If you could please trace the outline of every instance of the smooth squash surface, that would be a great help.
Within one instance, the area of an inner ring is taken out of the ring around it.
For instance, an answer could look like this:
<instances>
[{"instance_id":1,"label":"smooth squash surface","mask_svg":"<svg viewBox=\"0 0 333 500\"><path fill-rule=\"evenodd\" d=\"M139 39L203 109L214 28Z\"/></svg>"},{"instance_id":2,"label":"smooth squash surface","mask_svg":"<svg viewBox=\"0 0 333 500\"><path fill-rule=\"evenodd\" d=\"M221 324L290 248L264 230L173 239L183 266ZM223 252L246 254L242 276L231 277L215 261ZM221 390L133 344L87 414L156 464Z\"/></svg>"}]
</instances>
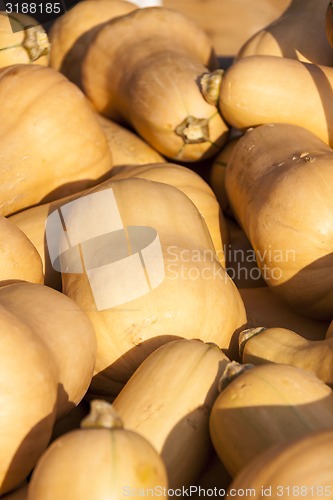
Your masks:
<instances>
[{"instance_id":1,"label":"smooth squash surface","mask_svg":"<svg viewBox=\"0 0 333 500\"><path fill-rule=\"evenodd\" d=\"M84 189L97 183L112 167L112 159L106 138L95 115L81 91L56 70L36 65L19 64L0 69L0 214L8 215L39 203L58 198Z\"/></svg>"},{"instance_id":2,"label":"smooth squash surface","mask_svg":"<svg viewBox=\"0 0 333 500\"><path fill-rule=\"evenodd\" d=\"M104 269L93 293L87 273L62 272L63 292L76 301L87 314L95 327L98 345L98 353L91 390L105 397L114 397L142 361L159 346L177 338L199 338L205 341L214 342L222 348L228 348L235 330L246 322L244 307L236 287L217 259L209 232L201 215L193 203L184 193L172 186L144 179L126 179L115 181L111 179L88 194L107 193L103 205L107 205L109 196L115 197L124 227L148 227L157 232L163 257L155 262L164 268L163 280L148 292L134 298L138 285L133 279L133 286L125 287L125 282L116 289L115 285L119 280L109 279L114 284L111 291L104 277L108 269L106 264L110 263L110 245L98 247L91 253L94 257L93 269ZM95 228L92 204L88 210L68 210L66 224L75 227L83 224L87 227L88 215ZM106 225L112 212L104 209L104 213L97 212ZM120 258L123 246L114 244L114 251ZM95 294L102 299L102 305L98 307ZM125 265L122 273L126 273L129 266ZM128 290L125 297L121 295L124 289Z\"/></svg>"},{"instance_id":3,"label":"smooth squash surface","mask_svg":"<svg viewBox=\"0 0 333 500\"><path fill-rule=\"evenodd\" d=\"M88 47L80 65L81 87L92 102L98 112L116 121L128 123L142 137L163 155L173 159L184 161L197 161L216 154L227 138L227 127L218 112L215 104L211 104L203 97L201 81L203 75L217 69L217 61L211 42L205 32L191 20L175 11L161 7L151 7L136 10L126 15L114 19L100 27Z\"/></svg>"},{"instance_id":4,"label":"smooth squash surface","mask_svg":"<svg viewBox=\"0 0 333 500\"><path fill-rule=\"evenodd\" d=\"M307 316L323 320L331 320L333 307L333 200L331 193L333 188L332 149L304 128L286 124L266 124L248 131L240 140L228 165L226 176L226 188L232 208L251 243L256 254L257 261L267 284L296 310Z\"/></svg>"},{"instance_id":5,"label":"smooth squash surface","mask_svg":"<svg viewBox=\"0 0 333 500\"><path fill-rule=\"evenodd\" d=\"M333 89L333 67L307 63L283 57L267 56L262 55L245 57L235 62L223 75L220 90L219 104L222 115L227 122L235 128L244 129L266 123L288 123L304 127L328 144L333 145L333 107L332 103Z\"/></svg>"}]
</instances>

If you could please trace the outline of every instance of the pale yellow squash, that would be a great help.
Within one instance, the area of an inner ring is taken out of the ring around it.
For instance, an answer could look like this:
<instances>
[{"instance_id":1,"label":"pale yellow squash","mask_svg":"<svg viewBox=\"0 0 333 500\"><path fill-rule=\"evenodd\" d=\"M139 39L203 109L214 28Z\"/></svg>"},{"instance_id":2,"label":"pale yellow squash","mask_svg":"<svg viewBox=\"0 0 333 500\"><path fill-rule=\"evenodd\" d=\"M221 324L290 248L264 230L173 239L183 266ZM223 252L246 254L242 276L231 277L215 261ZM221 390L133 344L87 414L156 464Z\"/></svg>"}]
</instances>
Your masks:
<instances>
[{"instance_id":1,"label":"pale yellow squash","mask_svg":"<svg viewBox=\"0 0 333 500\"><path fill-rule=\"evenodd\" d=\"M103 401L93 401L91 412L81 423L81 429L69 432L60 437L52 443L43 455L34 470L28 489L28 500L101 500L109 498L120 500L127 496L137 500L156 491L163 491L168 489L168 479L163 461L152 445L142 435L122 427L122 423L112 407Z\"/></svg>"},{"instance_id":2,"label":"pale yellow squash","mask_svg":"<svg viewBox=\"0 0 333 500\"><path fill-rule=\"evenodd\" d=\"M0 405L1 409L0 428L0 495L7 493L19 486L32 470L41 454L47 446L50 439L56 415L56 408L58 384L58 373L56 365L47 347L24 320L0 304ZM9 287L0 287L0 294L4 290Z\"/></svg>"},{"instance_id":3,"label":"pale yellow squash","mask_svg":"<svg viewBox=\"0 0 333 500\"><path fill-rule=\"evenodd\" d=\"M44 278L43 273L43 267L41 257L36 249L24 233L13 223L4 217L0 216L0 232L1 236L0 245L0 283L10 280L23 280L36 283L43 283Z\"/></svg>"},{"instance_id":4,"label":"pale yellow squash","mask_svg":"<svg viewBox=\"0 0 333 500\"><path fill-rule=\"evenodd\" d=\"M299 497L309 500L316 498L333 498L332 486L333 482L333 430L317 432L289 443L276 445L271 449L263 453L255 459L236 476L229 488L228 494L237 500L244 498L242 491L251 492L251 499L261 499L267 497L287 499Z\"/></svg>"},{"instance_id":5,"label":"pale yellow squash","mask_svg":"<svg viewBox=\"0 0 333 500\"><path fill-rule=\"evenodd\" d=\"M287 124L266 124L250 130L239 140L228 166L226 174L226 187L231 206L241 226L244 230L255 251L258 265L267 284L284 300L300 313L321 320L331 320L333 307L333 198L331 194L333 187L333 150L305 128Z\"/></svg>"},{"instance_id":6,"label":"pale yellow squash","mask_svg":"<svg viewBox=\"0 0 333 500\"><path fill-rule=\"evenodd\" d=\"M62 72L72 81L78 85L80 81L80 61L83 57L90 40L94 35L97 29L106 22L114 18L128 13L136 9L136 5L125 0L99 0L97 5L95 0L86 0L77 3L63 15L54 21L49 32L49 36L51 44L50 59L50 66L57 70Z\"/></svg>"},{"instance_id":7,"label":"pale yellow squash","mask_svg":"<svg viewBox=\"0 0 333 500\"><path fill-rule=\"evenodd\" d=\"M96 352L96 340L94 330L89 320L76 303L64 295L46 286L32 283L20 282L0 287L0 306L12 314L32 331L37 340L45 346L49 353L47 358L56 364L58 381L56 406L57 420L62 417L81 401L87 391L93 374ZM19 346L18 349L25 351L23 346Z\"/></svg>"},{"instance_id":8,"label":"pale yellow squash","mask_svg":"<svg viewBox=\"0 0 333 500\"><path fill-rule=\"evenodd\" d=\"M195 162L215 155L226 141L229 129L218 112L215 102L209 102L203 94L203 76L218 68L218 64L212 43L207 34L188 17L173 10L161 7L149 7L135 10L127 15L118 17L106 23L96 30L76 68L71 67L70 75L73 71L80 75L80 86L91 101L98 112L116 121L130 125L133 129L162 155L174 160L189 162Z\"/></svg>"},{"instance_id":9,"label":"pale yellow squash","mask_svg":"<svg viewBox=\"0 0 333 500\"><path fill-rule=\"evenodd\" d=\"M223 74L220 89L219 105L220 111L226 122L233 127L244 130L265 123L287 123L304 127L328 144L333 145L333 107L331 106L333 89L333 67L303 62L285 57L267 56L262 55L241 58L229 67Z\"/></svg>"},{"instance_id":10,"label":"pale yellow squash","mask_svg":"<svg viewBox=\"0 0 333 500\"><path fill-rule=\"evenodd\" d=\"M291 442L295 439L311 435L316 431L333 430L333 394L331 388L311 373L300 368L288 365L268 363L257 366L249 365L240 365L232 363L227 369L226 373L221 382L221 391L212 408L210 420L210 433L216 451L228 471L233 477L258 456L276 444Z\"/></svg>"},{"instance_id":11,"label":"pale yellow squash","mask_svg":"<svg viewBox=\"0 0 333 500\"><path fill-rule=\"evenodd\" d=\"M112 169L112 160L106 137L95 115L82 92L72 83L56 70L38 65L18 64L0 69L0 214L8 215L34 205L62 197L82 190L96 184Z\"/></svg>"},{"instance_id":12,"label":"pale yellow squash","mask_svg":"<svg viewBox=\"0 0 333 500\"><path fill-rule=\"evenodd\" d=\"M158 451L165 463L171 488L176 489L193 485L203 470L209 458L211 447L209 432L209 415L213 404L218 395L217 382L229 360L216 345L204 343L198 340L185 340L174 341L162 346L146 358L121 391L113 403L126 427L144 436Z\"/></svg>"},{"instance_id":13,"label":"pale yellow squash","mask_svg":"<svg viewBox=\"0 0 333 500\"><path fill-rule=\"evenodd\" d=\"M184 192L192 201L200 212L206 223L210 233L218 259L224 266L224 250L228 240L228 232L225 225L223 214L212 191L203 179L188 168L169 163L144 166L124 165L115 169L115 174L111 179L138 177L152 180L172 185ZM36 247L42 259L45 276L45 284L59 290L61 289L61 281L59 273L54 270L51 263L46 245L45 232L45 223L48 215L65 203L83 194L81 193L68 198L61 199L51 203L38 206L21 212L12 216L9 220L17 225Z\"/></svg>"},{"instance_id":14,"label":"pale yellow squash","mask_svg":"<svg viewBox=\"0 0 333 500\"><path fill-rule=\"evenodd\" d=\"M92 260L89 264L90 274L71 272L65 267L62 274L63 292L76 301L87 314L95 328L98 344L96 365L91 387L92 392L112 399L143 360L159 346L177 338L199 338L204 341L214 342L222 348L228 349L233 337L233 333L246 322L244 306L236 287L219 262L208 230L203 218L193 203L184 193L172 186L150 180L133 178L115 181L111 179L88 194L103 196L103 207L109 207L116 200L123 227L142 226L150 234L157 233L160 247L155 253L154 270L158 275L155 286L148 287L141 295L145 281L141 275L140 266L136 268L135 274L125 282L123 275L128 272L128 266L123 259L129 258L128 250L123 247L121 241L99 246L90 240ZM91 205L75 210L79 205L68 206L66 212L66 227L82 227L82 231L86 231L88 220L94 228L97 222L94 215L94 202L92 197ZM108 265L116 259L110 255L111 249L124 265L121 278L104 278L116 268ZM98 225L108 227L110 217L114 215L110 208L98 212ZM145 248L148 243L142 239L136 243L137 252L131 253L136 260L141 245Z\"/></svg>"},{"instance_id":15,"label":"pale yellow squash","mask_svg":"<svg viewBox=\"0 0 333 500\"><path fill-rule=\"evenodd\" d=\"M313 373L327 384L333 387L333 337L320 340L310 340L306 339L301 335L291 330L284 328L271 328L257 327L244 330L240 333L239 340L239 344L243 363L260 364L270 362L290 365L302 368Z\"/></svg>"}]
</instances>

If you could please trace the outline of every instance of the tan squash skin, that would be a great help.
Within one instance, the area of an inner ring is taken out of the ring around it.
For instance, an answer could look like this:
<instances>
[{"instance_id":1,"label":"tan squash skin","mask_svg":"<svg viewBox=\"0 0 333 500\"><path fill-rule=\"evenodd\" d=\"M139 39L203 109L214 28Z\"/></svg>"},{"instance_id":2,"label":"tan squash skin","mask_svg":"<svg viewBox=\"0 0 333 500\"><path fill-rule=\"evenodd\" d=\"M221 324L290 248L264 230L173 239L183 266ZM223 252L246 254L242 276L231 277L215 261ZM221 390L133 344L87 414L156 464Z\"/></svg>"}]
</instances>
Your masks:
<instances>
[{"instance_id":1,"label":"tan squash skin","mask_svg":"<svg viewBox=\"0 0 333 500\"><path fill-rule=\"evenodd\" d=\"M116 175L111 176L113 180L132 178L140 178L164 183L172 185L176 187L189 197L204 218L206 224L213 242L217 257L223 267L225 267L225 261L224 250L228 240L228 232L223 213L213 192L207 183L197 174L186 167L170 163L156 163L152 164L139 166L124 166L116 170Z\"/></svg>"},{"instance_id":2,"label":"tan squash skin","mask_svg":"<svg viewBox=\"0 0 333 500\"><path fill-rule=\"evenodd\" d=\"M0 283L14 279L27 281L35 283L43 283L44 279L43 272L43 265L39 253L24 233L13 223L4 217L0 216L0 232L1 236L0 245Z\"/></svg>"},{"instance_id":3,"label":"tan squash skin","mask_svg":"<svg viewBox=\"0 0 333 500\"><path fill-rule=\"evenodd\" d=\"M249 131L241 138L228 165L226 176L226 188L232 208L251 243L257 255L258 266L262 269L264 278L268 285L296 310L307 316L323 320L331 320L333 307L333 201L331 190L333 185L332 150L310 132L300 127L284 124L266 124Z\"/></svg>"},{"instance_id":4,"label":"tan squash skin","mask_svg":"<svg viewBox=\"0 0 333 500\"><path fill-rule=\"evenodd\" d=\"M325 20L328 0L292 0L289 6L281 16L251 37L240 49L237 55L237 59L253 55L269 55L301 60L307 62L330 66L333 64L333 51L327 39L325 31Z\"/></svg>"},{"instance_id":5,"label":"tan squash skin","mask_svg":"<svg viewBox=\"0 0 333 500\"><path fill-rule=\"evenodd\" d=\"M144 166L124 165L120 168L114 168L115 175L111 179L135 177L144 178L173 185L182 191L190 198L202 215L206 223L213 241L217 256L222 264L224 264L224 250L223 246L228 240L228 233L226 229L224 219L213 194L209 187L202 178L186 167L167 163ZM45 284L60 291L61 283L60 274L53 269L48 254L45 237L45 221L49 214L68 201L84 193L80 193L70 197L61 199L51 203L38 206L21 212L12 216L10 221L15 223L34 245L38 251L42 259L45 276Z\"/></svg>"},{"instance_id":6,"label":"tan squash skin","mask_svg":"<svg viewBox=\"0 0 333 500\"><path fill-rule=\"evenodd\" d=\"M310 340L306 339L301 335L291 330L284 328L271 328L257 327L242 331L239 337L239 342L243 363L251 363L255 365L269 362L292 365L311 372L328 385L333 386L333 337L320 340Z\"/></svg>"},{"instance_id":7,"label":"tan squash skin","mask_svg":"<svg viewBox=\"0 0 333 500\"><path fill-rule=\"evenodd\" d=\"M13 13L8 15L0 10L0 67L5 67L14 64L37 64L47 66L49 61L50 46L47 35L43 27L34 19L28 15Z\"/></svg>"},{"instance_id":8,"label":"tan squash skin","mask_svg":"<svg viewBox=\"0 0 333 500\"><path fill-rule=\"evenodd\" d=\"M267 328L278 327L293 330L306 339L311 340L324 340L329 322L316 320L307 317L296 312L292 307L287 304L270 288L266 286L265 287L249 288L238 288L245 306L247 315L247 328L254 328L259 325Z\"/></svg>"},{"instance_id":9,"label":"tan squash skin","mask_svg":"<svg viewBox=\"0 0 333 500\"><path fill-rule=\"evenodd\" d=\"M232 498L240 499L245 497L240 495L243 490L251 491L251 498L258 499L264 498L261 494L263 490L268 496L286 499L300 496L308 500L322 497L332 499L333 495L332 487L333 481L333 430L315 433L290 443L276 445L256 458L236 476L229 488L229 493ZM235 492L239 492L238 496Z\"/></svg>"},{"instance_id":10,"label":"tan squash skin","mask_svg":"<svg viewBox=\"0 0 333 500\"><path fill-rule=\"evenodd\" d=\"M300 368L281 364L273 364L269 363L256 366L250 365L250 369L235 374L233 379L228 375L225 380L230 382L222 390L215 402L212 409L210 419L210 432L213 444L217 453L228 471L233 477L261 453L278 443L286 443L298 438L309 435L314 432L333 429L333 394L331 388L311 373ZM233 370L238 368L237 363ZM241 370L244 365L240 365Z\"/></svg>"},{"instance_id":11,"label":"tan squash skin","mask_svg":"<svg viewBox=\"0 0 333 500\"><path fill-rule=\"evenodd\" d=\"M142 226L154 228L158 233L164 260L165 278L159 285L148 293L121 305L98 311L86 274L62 274L64 293L76 301L85 311L95 327L98 345L95 371L90 390L104 398L114 398L133 372L146 357L159 346L177 338L199 338L204 341L213 342L228 350L234 331L246 322L244 307L237 289L215 257L215 251L206 224L195 206L184 193L172 186L142 179L128 179L115 181L111 179L89 193L112 187L124 226ZM94 267L99 267L97 255ZM73 223L77 220L74 212Z\"/></svg>"},{"instance_id":12,"label":"tan squash skin","mask_svg":"<svg viewBox=\"0 0 333 500\"><path fill-rule=\"evenodd\" d=\"M80 402L88 389L93 373L96 351L96 340L93 328L83 311L72 301L62 294L43 285L22 282L0 287L0 305L13 314L32 330L34 334L46 347L50 352L48 359L52 358L57 367L58 376L57 420L61 418Z\"/></svg>"},{"instance_id":13,"label":"tan squash skin","mask_svg":"<svg viewBox=\"0 0 333 500\"><path fill-rule=\"evenodd\" d=\"M101 27L87 49L81 65L82 87L98 112L116 121L127 123L136 130L139 135L164 156L186 162L198 161L216 154L227 138L227 127L218 112L215 104L209 104L203 96L201 89L200 79L206 73L217 68L217 63L211 42L203 30L192 21L178 12L161 7L137 9L127 15L112 20Z\"/></svg>"},{"instance_id":14,"label":"tan squash skin","mask_svg":"<svg viewBox=\"0 0 333 500\"><path fill-rule=\"evenodd\" d=\"M176 340L161 347L153 353L143 362L118 395L113 404L123 421L126 427L144 436L160 454L166 466L169 480L169 485L172 489L187 487L195 483L207 463L211 449L208 424L211 408L218 395L217 382L229 360L216 345L203 343L198 340ZM153 379L157 383L150 383Z\"/></svg>"},{"instance_id":15,"label":"tan squash skin","mask_svg":"<svg viewBox=\"0 0 333 500\"><path fill-rule=\"evenodd\" d=\"M56 199L96 184L112 167L112 160L106 138L93 112L81 91L58 72L52 69L36 65L26 65L22 64L0 69L0 99L1 103L0 116L0 214L8 215L43 201Z\"/></svg>"},{"instance_id":16,"label":"tan squash skin","mask_svg":"<svg viewBox=\"0 0 333 500\"><path fill-rule=\"evenodd\" d=\"M119 500L126 496L138 500L144 495L148 496L158 487L161 491L168 489L168 481L164 463L155 449L144 437L122 426L120 419L112 412L108 414L105 401L94 401L101 406L80 423L82 428L65 434L52 443L43 455L33 473L28 489L27 500L86 500L111 498L115 500Z\"/></svg>"},{"instance_id":17,"label":"tan squash skin","mask_svg":"<svg viewBox=\"0 0 333 500\"><path fill-rule=\"evenodd\" d=\"M301 126L311 131L327 144L333 145L333 109L332 105L333 87L333 67L312 64L286 58L271 56L249 56L236 61L223 75L221 85L219 103L221 114L228 123L235 128L244 129L265 123L288 123Z\"/></svg>"},{"instance_id":18,"label":"tan squash skin","mask_svg":"<svg viewBox=\"0 0 333 500\"><path fill-rule=\"evenodd\" d=\"M66 74L70 80L77 84L80 82L80 73L75 74L79 66L80 60L84 55L87 46L97 27L106 22L118 16L124 15L136 9L137 6L125 0L99 0L98 6L94 0L86 0L78 3L55 21L50 29L49 36L51 44L50 61L50 66Z\"/></svg>"},{"instance_id":19,"label":"tan squash skin","mask_svg":"<svg viewBox=\"0 0 333 500\"><path fill-rule=\"evenodd\" d=\"M135 133L117 123L98 114L98 119L106 136L112 155L114 167L125 165L135 165L165 162L165 160L162 156Z\"/></svg>"},{"instance_id":20,"label":"tan squash skin","mask_svg":"<svg viewBox=\"0 0 333 500\"><path fill-rule=\"evenodd\" d=\"M51 435L56 413L56 404L58 381L58 375L57 368L47 347L24 321L0 304L0 378L1 382L0 401L1 410L0 429L0 495L8 492L19 486L35 465L39 457L47 446ZM2 287L0 291L8 287Z\"/></svg>"}]
</instances>

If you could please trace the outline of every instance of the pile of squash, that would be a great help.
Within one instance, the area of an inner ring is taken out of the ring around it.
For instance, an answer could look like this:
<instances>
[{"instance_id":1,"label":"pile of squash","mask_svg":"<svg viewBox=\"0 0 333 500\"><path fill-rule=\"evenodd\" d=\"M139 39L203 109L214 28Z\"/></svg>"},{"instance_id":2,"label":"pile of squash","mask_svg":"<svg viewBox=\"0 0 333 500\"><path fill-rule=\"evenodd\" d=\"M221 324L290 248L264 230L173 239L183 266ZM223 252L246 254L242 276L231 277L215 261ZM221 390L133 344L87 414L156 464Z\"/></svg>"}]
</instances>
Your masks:
<instances>
[{"instance_id":1,"label":"pile of squash","mask_svg":"<svg viewBox=\"0 0 333 500\"><path fill-rule=\"evenodd\" d=\"M17 500L95 500L150 496L261 498L333 498L333 3L328 0L294 0L278 19L247 41L224 70L208 35L188 17L165 7L140 8L125 0L83 0L54 22L47 33L31 16L0 13L0 499Z\"/></svg>"}]
</instances>

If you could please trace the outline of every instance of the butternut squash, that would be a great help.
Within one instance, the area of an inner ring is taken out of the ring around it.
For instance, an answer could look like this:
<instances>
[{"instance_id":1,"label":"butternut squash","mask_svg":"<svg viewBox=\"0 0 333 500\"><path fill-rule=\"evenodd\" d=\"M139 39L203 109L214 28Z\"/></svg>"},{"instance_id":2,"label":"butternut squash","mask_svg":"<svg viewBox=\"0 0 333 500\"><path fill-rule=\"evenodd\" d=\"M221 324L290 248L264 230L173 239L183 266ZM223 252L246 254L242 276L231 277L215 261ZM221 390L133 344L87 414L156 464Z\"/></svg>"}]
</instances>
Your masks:
<instances>
[{"instance_id":1,"label":"butternut squash","mask_svg":"<svg viewBox=\"0 0 333 500\"><path fill-rule=\"evenodd\" d=\"M17 64L0 69L0 214L8 215L41 202L56 199L95 184L112 169L112 160L106 138L95 115L81 91L56 70L36 65Z\"/></svg>"},{"instance_id":2,"label":"butternut squash","mask_svg":"<svg viewBox=\"0 0 333 500\"><path fill-rule=\"evenodd\" d=\"M333 199L330 192L333 187L332 150L313 134L304 128L286 124L266 124L248 131L240 140L228 165L226 176L226 188L232 208L251 243L256 254L258 265L267 284L297 311L307 316L322 320L331 320L333 307Z\"/></svg>"},{"instance_id":3,"label":"butternut squash","mask_svg":"<svg viewBox=\"0 0 333 500\"><path fill-rule=\"evenodd\" d=\"M58 391L56 405L57 419L61 418L80 402L88 389L93 373L96 351L96 340L93 328L87 317L77 304L64 295L43 285L22 282L0 287L0 307L24 324L26 329L31 330L38 341L43 344L48 352L47 359L55 363L57 370ZM18 349L25 350L21 344Z\"/></svg>"},{"instance_id":4,"label":"butternut squash","mask_svg":"<svg viewBox=\"0 0 333 500\"><path fill-rule=\"evenodd\" d=\"M50 66L55 69L64 73L70 80L79 86L80 80L80 73L79 71L80 59L84 57L85 51L90 41L94 36L100 25L116 17L124 15L136 9L136 5L130 2L123 0L99 0L98 6L94 0L86 0L78 3L63 15L54 21L49 32L49 36L51 44L50 59Z\"/></svg>"},{"instance_id":5,"label":"butternut squash","mask_svg":"<svg viewBox=\"0 0 333 500\"><path fill-rule=\"evenodd\" d=\"M24 233L13 223L4 217L0 216L0 232L1 236L0 245L0 283L9 280L23 280L36 283L43 283L44 278L42 261L40 256L36 249Z\"/></svg>"},{"instance_id":6,"label":"butternut squash","mask_svg":"<svg viewBox=\"0 0 333 500\"><path fill-rule=\"evenodd\" d=\"M333 430L333 394L331 388L311 373L300 368L281 364L274 364L268 363L257 366L233 363L228 365L221 381L221 391L212 408L210 419L210 432L213 444L218 455L228 471L233 477L264 451L279 443L288 443L297 438L308 436L317 431Z\"/></svg>"},{"instance_id":7,"label":"butternut squash","mask_svg":"<svg viewBox=\"0 0 333 500\"><path fill-rule=\"evenodd\" d=\"M197 207L206 223L215 248L217 258L224 266L224 250L228 240L228 232L226 228L223 215L211 190L202 178L186 167L169 163L144 166L124 165L115 169L115 174L111 178L115 180L123 178L137 177L144 178L173 185L185 193ZM59 274L52 266L46 246L45 231L45 223L49 214L65 203L84 194L80 193L48 204L38 206L21 212L10 217L11 222L14 222L36 247L42 259L45 276L45 284L59 290L61 289L61 279Z\"/></svg>"},{"instance_id":8,"label":"butternut squash","mask_svg":"<svg viewBox=\"0 0 333 500\"><path fill-rule=\"evenodd\" d=\"M136 500L154 492L167 490L168 484L164 463L155 449L144 437L132 431L122 427L122 423L112 407L103 401L93 401L91 413L81 422L81 429L69 432L59 438L50 445L37 464L28 487L28 499L41 500L101 500L107 498L119 500L125 496L129 496Z\"/></svg>"},{"instance_id":9,"label":"butternut squash","mask_svg":"<svg viewBox=\"0 0 333 500\"><path fill-rule=\"evenodd\" d=\"M28 64L32 63L47 66L49 62L50 45L47 34L43 27L32 17L24 14L14 13L8 14L4 11L0 11L0 67L5 67L14 64Z\"/></svg>"},{"instance_id":10,"label":"butternut squash","mask_svg":"<svg viewBox=\"0 0 333 500\"><path fill-rule=\"evenodd\" d=\"M106 23L98 29L79 62L79 68L75 70L82 76L80 85L98 112L116 121L129 124L137 133L159 152L166 157L183 162L195 162L215 155L226 141L228 128L219 114L215 104L207 101L202 92L204 85L202 78L209 71L218 69L218 63L210 40L204 31L190 19L175 11L161 7L147 7L116 18Z\"/></svg>"},{"instance_id":11,"label":"butternut squash","mask_svg":"<svg viewBox=\"0 0 333 500\"><path fill-rule=\"evenodd\" d=\"M190 169L183 166L170 163L156 163L152 164L139 166L124 166L117 169L116 174L112 176L113 180L132 178L140 178L172 185L178 188L189 197L204 218L206 224L216 251L216 257L225 268L225 257L224 252L229 238L226 224L223 213L213 192L207 183L200 176Z\"/></svg>"},{"instance_id":12,"label":"butternut squash","mask_svg":"<svg viewBox=\"0 0 333 500\"><path fill-rule=\"evenodd\" d=\"M58 379L57 367L49 352L48 348L27 324L18 316L0 304L0 378L1 382L0 399L1 412L0 427L0 495L7 493L19 486L32 470L41 454L48 445L56 415L56 407ZM10 287L0 287L0 294L4 290Z\"/></svg>"},{"instance_id":13,"label":"butternut squash","mask_svg":"<svg viewBox=\"0 0 333 500\"><path fill-rule=\"evenodd\" d=\"M112 156L113 162L113 167L112 174L116 172L115 168L124 165L135 165L166 162L162 156L135 133L117 123L98 114L98 119L102 127L107 139Z\"/></svg>"},{"instance_id":14,"label":"butternut squash","mask_svg":"<svg viewBox=\"0 0 333 500\"><path fill-rule=\"evenodd\" d=\"M293 330L306 339L314 341L315 340L319 341L324 339L329 323L328 321L321 321L312 319L298 313L282 299L269 287L265 287L249 288L239 288L239 291L245 305L247 317L247 328L255 328L259 325L268 328L276 327Z\"/></svg>"},{"instance_id":15,"label":"butternut squash","mask_svg":"<svg viewBox=\"0 0 333 500\"><path fill-rule=\"evenodd\" d=\"M255 126L266 123L287 123L301 126L309 130L327 144L333 145L333 107L332 103L333 87L333 68L328 66L307 63L283 57L267 56L261 55L245 57L235 62L223 75L220 90L219 105L222 116L232 126L243 130Z\"/></svg>"},{"instance_id":16,"label":"butternut squash","mask_svg":"<svg viewBox=\"0 0 333 500\"><path fill-rule=\"evenodd\" d=\"M231 484L228 492L230 496L237 499L244 498L242 491L251 492L251 498L259 499L265 496L277 497L285 499L300 496L308 500L316 498L332 498L333 470L333 430L314 432L310 435L296 440L290 443L276 445L253 460L236 477Z\"/></svg>"},{"instance_id":17,"label":"butternut squash","mask_svg":"<svg viewBox=\"0 0 333 500\"><path fill-rule=\"evenodd\" d=\"M240 49L237 55L237 59L254 55L269 55L282 57L329 66L333 65L333 51L327 39L325 31L326 22L327 0L292 0L286 10L275 20L252 36Z\"/></svg>"},{"instance_id":18,"label":"butternut squash","mask_svg":"<svg viewBox=\"0 0 333 500\"><path fill-rule=\"evenodd\" d=\"M211 447L209 432L209 416L213 403L218 395L217 382L229 360L216 345L204 343L198 340L185 340L174 341L162 346L147 357L132 376L113 402L114 406L127 428L144 436L159 452L166 466L170 488L175 489L193 485L203 470L209 458ZM157 383L151 383L153 379Z\"/></svg>"},{"instance_id":19,"label":"butternut squash","mask_svg":"<svg viewBox=\"0 0 333 500\"><path fill-rule=\"evenodd\" d=\"M127 246L114 240L104 247L98 245L99 241L91 242L91 260L83 267L91 272L76 273L65 267L71 262L64 262L62 269L63 292L77 302L93 323L97 337L97 359L90 391L106 398L114 398L141 362L159 346L177 338L199 338L204 341L214 342L222 348L228 349L233 337L233 333L246 322L244 306L236 287L216 258L214 246L203 218L193 203L184 193L172 186L151 180L133 178L114 181L110 179L97 188L90 190L85 196L99 194L98 200L104 201L96 203L96 196L90 198L83 204L68 205L65 210L67 231L82 230L83 234L90 234L95 226L109 228L110 216L116 217L109 207L115 198L124 228L138 227L148 228L146 233L138 233L136 245L137 253L128 254ZM130 272L127 263L124 259L120 278L104 278L115 268L107 266L115 257L110 256L111 247L119 258L135 259L141 249L146 246L156 231L161 249L156 251L156 260L146 260L147 272L159 277L148 287L139 265L133 271L136 281L131 277L123 278ZM95 203L97 211L101 203L103 208L94 216ZM81 207L78 213L75 206Z\"/></svg>"},{"instance_id":20,"label":"butternut squash","mask_svg":"<svg viewBox=\"0 0 333 500\"><path fill-rule=\"evenodd\" d=\"M243 363L251 363L256 365L268 362L291 365L302 368L313 373L328 385L333 386L333 337L321 340L309 340L291 330L284 328L271 328L257 327L244 330L239 334L239 345Z\"/></svg>"}]
</instances>

